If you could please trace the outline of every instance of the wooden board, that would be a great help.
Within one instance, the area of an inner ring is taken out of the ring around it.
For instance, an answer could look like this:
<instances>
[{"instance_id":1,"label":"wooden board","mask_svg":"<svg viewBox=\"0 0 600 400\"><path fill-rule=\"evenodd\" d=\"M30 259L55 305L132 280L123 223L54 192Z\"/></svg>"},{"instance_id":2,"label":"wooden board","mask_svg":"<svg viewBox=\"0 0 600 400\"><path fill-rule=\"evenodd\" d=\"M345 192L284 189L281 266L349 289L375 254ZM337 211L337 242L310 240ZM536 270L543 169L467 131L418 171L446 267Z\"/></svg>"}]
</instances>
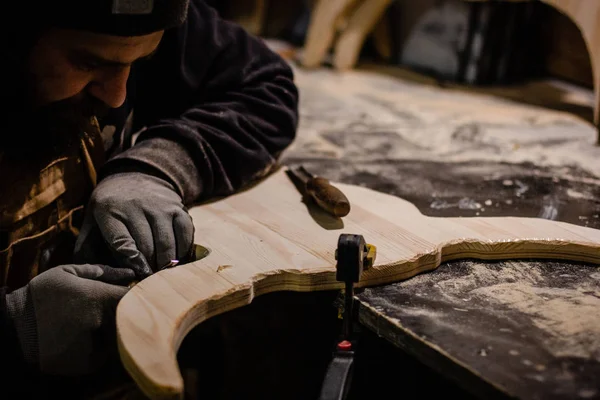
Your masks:
<instances>
[{"instance_id":1,"label":"wooden board","mask_svg":"<svg viewBox=\"0 0 600 400\"><path fill-rule=\"evenodd\" d=\"M320 66L329 49L334 42L337 30L337 25L344 14L357 0L317 0L311 13L311 19L306 37L303 56L301 61L303 66L307 68L314 68Z\"/></svg>"},{"instance_id":2,"label":"wooden board","mask_svg":"<svg viewBox=\"0 0 600 400\"><path fill-rule=\"evenodd\" d=\"M393 0L364 0L352 14L349 19L348 23L335 45L335 53L333 63L336 69L341 70L346 70L354 67L358 61L365 40L379 22Z\"/></svg>"},{"instance_id":3,"label":"wooden board","mask_svg":"<svg viewBox=\"0 0 600 400\"><path fill-rule=\"evenodd\" d=\"M339 289L343 286L335 280L335 251L339 235L343 233L363 234L367 242L378 246L375 267L365 273L359 286L372 286L404 280L423 272L437 268L441 262L457 259L473 258L489 260L526 258L571 260L600 264L600 230L555 221L533 218L511 217L436 218L422 215L414 205L400 198L357 186L338 184L350 200L352 207L350 214L342 220L332 218L312 206L310 202L302 202L301 196L283 170L279 170L254 187L224 199L195 207L190 210L196 226L195 243L207 247L212 252L204 259L157 273L136 285L121 301L117 310L117 325L120 353L124 366L145 394L154 399L183 398L183 384L176 358L178 348L186 334L194 327L211 317L249 304L254 297L274 291L310 291Z\"/></svg>"},{"instance_id":4,"label":"wooden board","mask_svg":"<svg viewBox=\"0 0 600 400\"><path fill-rule=\"evenodd\" d=\"M593 74L595 97L594 108L594 122L598 130L597 144L600 145L600 2L587 0L541 0L545 3L552 6L570 18L578 27L587 45L589 55Z\"/></svg>"}]
</instances>

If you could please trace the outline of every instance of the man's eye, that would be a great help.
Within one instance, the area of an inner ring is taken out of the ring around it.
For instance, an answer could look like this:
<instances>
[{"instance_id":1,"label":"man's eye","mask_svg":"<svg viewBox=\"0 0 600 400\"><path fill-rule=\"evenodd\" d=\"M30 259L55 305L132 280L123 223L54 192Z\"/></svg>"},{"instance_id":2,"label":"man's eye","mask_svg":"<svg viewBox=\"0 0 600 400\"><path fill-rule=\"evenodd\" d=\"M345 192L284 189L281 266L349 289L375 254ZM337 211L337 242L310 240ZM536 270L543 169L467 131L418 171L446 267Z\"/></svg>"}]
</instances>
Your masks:
<instances>
[{"instance_id":1,"label":"man's eye","mask_svg":"<svg viewBox=\"0 0 600 400\"><path fill-rule=\"evenodd\" d=\"M89 72L90 72L98 68L98 65L93 63L85 62L79 62L75 64L76 68L82 71Z\"/></svg>"},{"instance_id":2,"label":"man's eye","mask_svg":"<svg viewBox=\"0 0 600 400\"><path fill-rule=\"evenodd\" d=\"M74 56L69 59L73 67L81 71L88 72L92 71L100 67L99 66L98 63L94 60L87 57Z\"/></svg>"}]
</instances>

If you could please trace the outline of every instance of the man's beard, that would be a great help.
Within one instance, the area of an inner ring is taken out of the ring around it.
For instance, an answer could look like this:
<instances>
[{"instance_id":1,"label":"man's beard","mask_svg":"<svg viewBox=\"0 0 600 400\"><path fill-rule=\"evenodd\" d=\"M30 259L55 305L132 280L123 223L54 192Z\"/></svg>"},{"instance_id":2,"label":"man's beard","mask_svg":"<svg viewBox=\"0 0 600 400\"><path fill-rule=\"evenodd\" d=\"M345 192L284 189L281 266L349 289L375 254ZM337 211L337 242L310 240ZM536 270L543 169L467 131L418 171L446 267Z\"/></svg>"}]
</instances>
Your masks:
<instances>
[{"instance_id":1,"label":"man's beard","mask_svg":"<svg viewBox=\"0 0 600 400\"><path fill-rule=\"evenodd\" d=\"M26 145L31 149L46 151L52 149L58 151L74 145L78 145L79 139L84 132L89 134L98 129L94 122L99 121L108 113L109 107L92 96L86 95L79 95L63 100L57 101L28 112L20 126L14 134L16 140L15 144L19 147Z\"/></svg>"},{"instance_id":2,"label":"man's beard","mask_svg":"<svg viewBox=\"0 0 600 400\"><path fill-rule=\"evenodd\" d=\"M83 99L79 97L60 101L41 107L34 111L30 109L22 114L17 112L9 119L4 121L6 129L0 134L0 178L1 188L18 187L19 181L27 181L27 176L34 182L40 171L55 160L64 157L70 157L81 152L81 138L84 133L92 135L99 130L96 119L105 115L109 108L98 101L90 97Z\"/></svg>"},{"instance_id":3,"label":"man's beard","mask_svg":"<svg viewBox=\"0 0 600 400\"><path fill-rule=\"evenodd\" d=\"M109 109L104 103L89 95L77 96L52 103L35 110L31 116L40 135L46 136L45 140L51 140L59 143L63 140L69 140L69 138L78 138L82 133L86 132L90 133L90 129L94 129L92 122L94 118L100 120L105 116Z\"/></svg>"}]
</instances>

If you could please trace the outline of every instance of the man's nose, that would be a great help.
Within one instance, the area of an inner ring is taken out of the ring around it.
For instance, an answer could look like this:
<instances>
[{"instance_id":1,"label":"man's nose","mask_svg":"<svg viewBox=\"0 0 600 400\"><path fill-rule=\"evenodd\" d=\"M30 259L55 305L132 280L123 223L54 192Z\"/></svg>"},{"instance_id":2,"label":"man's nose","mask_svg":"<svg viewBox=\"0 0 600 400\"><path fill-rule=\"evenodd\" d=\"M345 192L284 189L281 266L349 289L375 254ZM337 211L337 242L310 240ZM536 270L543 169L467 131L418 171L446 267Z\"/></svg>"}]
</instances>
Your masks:
<instances>
[{"instance_id":1,"label":"man's nose","mask_svg":"<svg viewBox=\"0 0 600 400\"><path fill-rule=\"evenodd\" d=\"M88 90L89 93L107 105L113 108L118 108L124 103L127 93L127 82L130 71L130 67L123 67L103 73L99 76L89 85Z\"/></svg>"}]
</instances>

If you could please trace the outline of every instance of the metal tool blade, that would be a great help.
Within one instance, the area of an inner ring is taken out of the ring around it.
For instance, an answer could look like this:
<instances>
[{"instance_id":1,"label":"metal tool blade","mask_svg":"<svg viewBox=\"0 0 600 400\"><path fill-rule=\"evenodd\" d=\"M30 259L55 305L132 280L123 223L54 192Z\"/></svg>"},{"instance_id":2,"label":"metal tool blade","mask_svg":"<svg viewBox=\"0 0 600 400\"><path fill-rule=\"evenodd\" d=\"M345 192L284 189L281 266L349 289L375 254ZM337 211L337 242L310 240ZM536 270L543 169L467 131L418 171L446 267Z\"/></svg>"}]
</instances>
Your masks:
<instances>
[{"instance_id":1,"label":"metal tool blade","mask_svg":"<svg viewBox=\"0 0 600 400\"><path fill-rule=\"evenodd\" d=\"M306 170L304 166L300 165L302 166L297 167L297 173L298 173L304 176L307 180L315 177L313 174Z\"/></svg>"},{"instance_id":2,"label":"metal tool blade","mask_svg":"<svg viewBox=\"0 0 600 400\"><path fill-rule=\"evenodd\" d=\"M306 188L306 184L311 178L310 174L303 173L300 168L296 168L288 167L286 170L286 174L288 175L299 191L301 191L304 195Z\"/></svg>"},{"instance_id":3,"label":"metal tool blade","mask_svg":"<svg viewBox=\"0 0 600 400\"><path fill-rule=\"evenodd\" d=\"M289 171L298 179L303 183L306 184L309 180L314 178L314 175L309 172L302 166L300 166L293 168L289 168Z\"/></svg>"}]
</instances>

